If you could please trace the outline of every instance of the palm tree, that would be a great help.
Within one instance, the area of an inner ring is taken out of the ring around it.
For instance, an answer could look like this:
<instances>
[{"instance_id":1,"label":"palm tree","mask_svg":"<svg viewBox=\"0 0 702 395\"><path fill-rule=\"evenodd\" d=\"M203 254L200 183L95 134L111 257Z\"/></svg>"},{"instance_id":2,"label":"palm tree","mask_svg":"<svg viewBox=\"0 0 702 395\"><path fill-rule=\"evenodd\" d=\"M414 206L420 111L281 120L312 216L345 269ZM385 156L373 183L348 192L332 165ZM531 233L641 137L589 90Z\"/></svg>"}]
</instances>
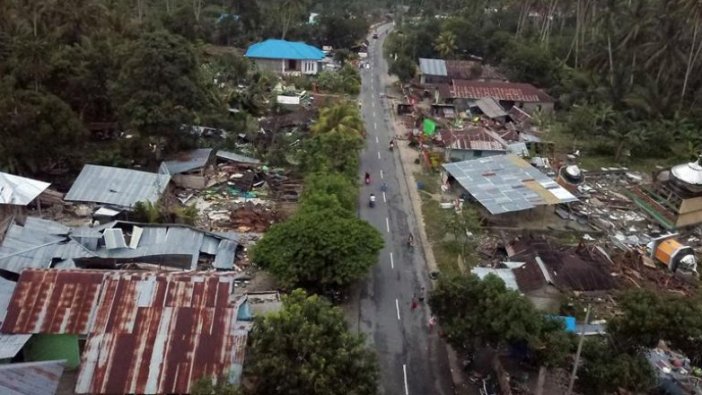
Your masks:
<instances>
[{"instance_id":1,"label":"palm tree","mask_svg":"<svg viewBox=\"0 0 702 395\"><path fill-rule=\"evenodd\" d=\"M282 24L282 29L281 38L285 39L287 33L294 19L300 17L302 13L304 13L309 5L309 0L286 0L279 6L278 10L283 19Z\"/></svg>"},{"instance_id":2,"label":"palm tree","mask_svg":"<svg viewBox=\"0 0 702 395\"><path fill-rule=\"evenodd\" d=\"M444 58L449 58L455 53L456 49L456 37L454 33L447 31L441 33L437 39L436 39L434 47L440 55Z\"/></svg>"},{"instance_id":3,"label":"palm tree","mask_svg":"<svg viewBox=\"0 0 702 395\"><path fill-rule=\"evenodd\" d=\"M328 134L334 132L354 136L361 136L364 132L363 122L357 108L349 102L346 102L327 107L321 110L318 120L311 128L313 134Z\"/></svg>"}]
</instances>

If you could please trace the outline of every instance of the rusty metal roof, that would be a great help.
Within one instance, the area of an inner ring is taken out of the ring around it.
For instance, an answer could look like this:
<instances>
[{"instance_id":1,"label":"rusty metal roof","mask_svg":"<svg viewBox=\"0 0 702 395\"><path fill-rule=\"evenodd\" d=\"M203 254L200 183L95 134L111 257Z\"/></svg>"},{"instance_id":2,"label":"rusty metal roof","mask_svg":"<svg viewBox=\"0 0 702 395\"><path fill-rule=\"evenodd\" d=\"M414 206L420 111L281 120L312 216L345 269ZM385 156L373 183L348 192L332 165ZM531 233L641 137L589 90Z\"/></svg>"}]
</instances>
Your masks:
<instances>
[{"instance_id":1,"label":"rusty metal roof","mask_svg":"<svg viewBox=\"0 0 702 395\"><path fill-rule=\"evenodd\" d=\"M249 323L237 323L237 313L245 298L232 298L234 276L211 273L165 273L130 271L108 272L88 270L26 270L21 275L2 328L3 333L71 333L88 335L83 354L75 393L187 393L192 383L202 377L230 374L229 380L234 382L239 378L231 376L241 372Z\"/></svg>"},{"instance_id":2,"label":"rusty metal roof","mask_svg":"<svg viewBox=\"0 0 702 395\"><path fill-rule=\"evenodd\" d=\"M493 81L454 80L452 82L452 97L458 98L477 99L489 97L502 101L508 101L530 103L552 102L555 100L545 93L532 85L525 83L517 83Z\"/></svg>"}]
</instances>

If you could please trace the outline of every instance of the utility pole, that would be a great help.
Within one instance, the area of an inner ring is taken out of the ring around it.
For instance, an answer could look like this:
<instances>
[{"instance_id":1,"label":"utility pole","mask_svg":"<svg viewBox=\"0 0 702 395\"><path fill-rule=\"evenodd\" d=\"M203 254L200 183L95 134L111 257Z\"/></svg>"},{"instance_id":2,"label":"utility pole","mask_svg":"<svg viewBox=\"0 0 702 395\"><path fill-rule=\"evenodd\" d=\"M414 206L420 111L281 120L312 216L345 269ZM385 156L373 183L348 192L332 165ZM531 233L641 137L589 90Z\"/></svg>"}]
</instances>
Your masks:
<instances>
[{"instance_id":1,"label":"utility pole","mask_svg":"<svg viewBox=\"0 0 702 395\"><path fill-rule=\"evenodd\" d=\"M582 349L584 339L585 329L585 325L583 325L580 335L580 337L576 353L575 361L573 367L569 383L568 389L566 394L571 395L576 377L577 372L579 365L580 357ZM588 304L586 313L585 322L583 323L587 324L589 322L589 318L591 310L590 304Z\"/></svg>"}]
</instances>

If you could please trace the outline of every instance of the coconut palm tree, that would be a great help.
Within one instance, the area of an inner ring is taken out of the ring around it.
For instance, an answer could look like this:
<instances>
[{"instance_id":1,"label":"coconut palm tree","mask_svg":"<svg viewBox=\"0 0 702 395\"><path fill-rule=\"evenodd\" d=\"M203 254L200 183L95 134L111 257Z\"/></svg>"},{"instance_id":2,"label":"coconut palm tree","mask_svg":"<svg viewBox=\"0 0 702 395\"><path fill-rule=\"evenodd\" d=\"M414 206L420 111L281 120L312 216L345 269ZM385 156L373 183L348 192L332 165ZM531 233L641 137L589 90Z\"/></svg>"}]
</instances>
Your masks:
<instances>
[{"instance_id":1,"label":"coconut palm tree","mask_svg":"<svg viewBox=\"0 0 702 395\"><path fill-rule=\"evenodd\" d=\"M364 132L363 122L357 108L349 102L346 102L327 107L321 110L318 120L311 128L313 134L327 134L335 132L347 135L357 136L361 136Z\"/></svg>"},{"instance_id":2,"label":"coconut palm tree","mask_svg":"<svg viewBox=\"0 0 702 395\"><path fill-rule=\"evenodd\" d=\"M456 50L456 37L454 33L447 31L443 31L436 40L434 46L435 50L444 58L448 58L452 57Z\"/></svg>"}]
</instances>

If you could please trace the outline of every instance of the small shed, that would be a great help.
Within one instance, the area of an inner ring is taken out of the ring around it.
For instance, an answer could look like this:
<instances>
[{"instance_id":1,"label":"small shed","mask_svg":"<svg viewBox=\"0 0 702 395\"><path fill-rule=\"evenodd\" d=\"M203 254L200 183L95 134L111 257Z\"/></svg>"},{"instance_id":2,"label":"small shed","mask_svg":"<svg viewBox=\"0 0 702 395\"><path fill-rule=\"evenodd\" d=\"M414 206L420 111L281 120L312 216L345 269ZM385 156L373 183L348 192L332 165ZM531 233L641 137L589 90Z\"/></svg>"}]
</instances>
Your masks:
<instances>
[{"instance_id":1,"label":"small shed","mask_svg":"<svg viewBox=\"0 0 702 395\"><path fill-rule=\"evenodd\" d=\"M207 185L209 179L208 174L214 160L213 150L209 148L204 148L182 153L174 159L164 162L165 167L172 176L172 180L176 186L192 189L204 189Z\"/></svg>"}]
</instances>

